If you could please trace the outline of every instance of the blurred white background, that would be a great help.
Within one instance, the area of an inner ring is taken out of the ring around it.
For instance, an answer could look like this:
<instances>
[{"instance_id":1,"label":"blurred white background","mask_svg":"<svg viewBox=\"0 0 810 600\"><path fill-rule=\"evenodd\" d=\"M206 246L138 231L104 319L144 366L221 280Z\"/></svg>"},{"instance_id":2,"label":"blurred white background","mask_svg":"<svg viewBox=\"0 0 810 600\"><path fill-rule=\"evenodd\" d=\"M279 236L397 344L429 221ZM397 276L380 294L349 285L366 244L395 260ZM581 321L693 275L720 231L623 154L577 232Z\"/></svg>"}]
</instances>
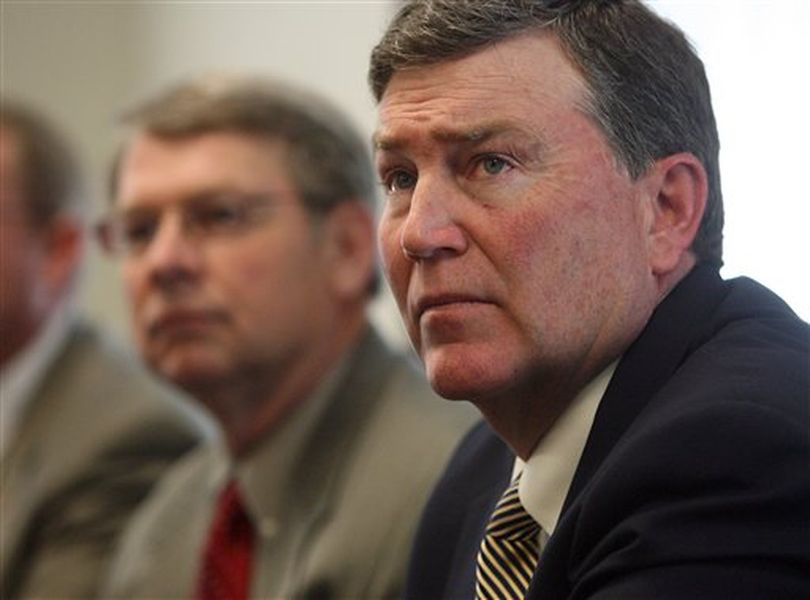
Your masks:
<instances>
[{"instance_id":1,"label":"blurred white background","mask_svg":"<svg viewBox=\"0 0 810 600\"><path fill-rule=\"evenodd\" d=\"M396 1L327 0L247 1L146 1L0 0L0 84L2 95L26 101L50 115L72 139L89 173L95 215L103 211L106 170L117 142L115 116L129 106L179 78L210 70L247 71L288 79L332 98L369 137L375 125L375 111L365 80L369 53L396 8ZM803 180L808 167L810 130L810 0L653 0L650 4L684 29L707 64L722 143L721 164L726 211L725 277L749 274L782 295L805 320L810 320L810 278L805 264L810 253L810 187ZM85 313L125 337L129 331L116 268L91 249L81 300ZM389 299L375 305L374 316L394 341L403 339Z\"/></svg>"},{"instance_id":2,"label":"blurred white background","mask_svg":"<svg viewBox=\"0 0 810 600\"><path fill-rule=\"evenodd\" d=\"M804 179L810 167L810 0L657 0L650 3L659 13L668 17L685 31L705 63L710 83L721 143L721 173L726 219L723 276L745 275L755 278L781 295L805 321L810 319L810 186Z\"/></svg>"}]
</instances>

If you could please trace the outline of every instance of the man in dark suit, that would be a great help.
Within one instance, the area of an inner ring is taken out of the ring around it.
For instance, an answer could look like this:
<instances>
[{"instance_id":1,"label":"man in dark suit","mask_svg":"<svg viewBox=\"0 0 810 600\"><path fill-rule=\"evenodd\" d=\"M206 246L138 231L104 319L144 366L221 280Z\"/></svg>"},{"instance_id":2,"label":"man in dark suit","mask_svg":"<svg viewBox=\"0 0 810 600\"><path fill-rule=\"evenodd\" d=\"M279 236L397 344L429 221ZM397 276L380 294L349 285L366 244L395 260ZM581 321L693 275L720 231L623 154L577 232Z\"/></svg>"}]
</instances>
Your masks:
<instances>
[{"instance_id":1,"label":"man in dark suit","mask_svg":"<svg viewBox=\"0 0 810 600\"><path fill-rule=\"evenodd\" d=\"M810 330L779 298L750 279L721 280L723 215L718 167L719 145L704 68L681 32L637 1L416 0L403 6L372 55L369 79L379 104L380 122L375 136L377 169L388 195L379 230L385 268L410 336L424 362L433 387L446 398L471 400L489 422L464 439L423 515L412 557L407 594L411 598L791 598L810 597Z\"/></svg>"},{"instance_id":2,"label":"man in dark suit","mask_svg":"<svg viewBox=\"0 0 810 600\"><path fill-rule=\"evenodd\" d=\"M0 121L0 424L0 593L3 598L85 598L95 595L120 530L167 466L192 447L205 430L175 393L155 381L133 358L95 327L79 318L74 299L85 234L78 166L65 141L45 118L24 106L4 99Z\"/></svg>"}]
</instances>

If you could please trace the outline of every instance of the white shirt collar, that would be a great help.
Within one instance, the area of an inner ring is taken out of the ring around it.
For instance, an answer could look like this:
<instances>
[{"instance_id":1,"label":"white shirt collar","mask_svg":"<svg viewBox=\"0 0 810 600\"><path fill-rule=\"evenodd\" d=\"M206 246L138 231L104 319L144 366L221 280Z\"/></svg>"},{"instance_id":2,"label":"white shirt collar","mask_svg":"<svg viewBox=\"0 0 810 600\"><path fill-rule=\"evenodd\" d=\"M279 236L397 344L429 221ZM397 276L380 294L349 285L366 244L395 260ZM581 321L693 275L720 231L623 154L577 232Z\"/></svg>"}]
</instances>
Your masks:
<instances>
[{"instance_id":1,"label":"white shirt collar","mask_svg":"<svg viewBox=\"0 0 810 600\"><path fill-rule=\"evenodd\" d=\"M618 362L618 360L605 369L580 392L542 439L525 464L519 457L515 461L514 475L523 472L519 485L519 497L526 511L539 523L546 534L551 535L558 521L563 504L592 426L597 409Z\"/></svg>"},{"instance_id":2,"label":"white shirt collar","mask_svg":"<svg viewBox=\"0 0 810 600\"><path fill-rule=\"evenodd\" d=\"M61 304L46 322L34 339L12 358L0 372L0 457L5 457L18 430L23 416L46 372L66 342L70 328L75 319L72 303Z\"/></svg>"}]
</instances>

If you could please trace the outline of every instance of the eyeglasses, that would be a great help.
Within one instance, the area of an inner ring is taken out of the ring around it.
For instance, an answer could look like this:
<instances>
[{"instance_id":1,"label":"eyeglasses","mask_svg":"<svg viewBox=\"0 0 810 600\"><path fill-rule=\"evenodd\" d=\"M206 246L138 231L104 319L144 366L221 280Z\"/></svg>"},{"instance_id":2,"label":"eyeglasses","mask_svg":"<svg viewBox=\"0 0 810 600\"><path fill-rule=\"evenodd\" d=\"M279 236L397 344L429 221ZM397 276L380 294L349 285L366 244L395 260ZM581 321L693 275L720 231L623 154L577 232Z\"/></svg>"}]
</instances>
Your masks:
<instances>
[{"instance_id":1,"label":"eyeglasses","mask_svg":"<svg viewBox=\"0 0 810 600\"><path fill-rule=\"evenodd\" d=\"M183 233L198 242L234 237L265 221L279 207L290 202L281 201L278 193L270 194L219 193L195 197L179 206ZM143 254L156 237L164 217L169 210L152 207L140 207L112 213L98 223L95 228L97 238L102 248L112 256L137 256Z\"/></svg>"}]
</instances>

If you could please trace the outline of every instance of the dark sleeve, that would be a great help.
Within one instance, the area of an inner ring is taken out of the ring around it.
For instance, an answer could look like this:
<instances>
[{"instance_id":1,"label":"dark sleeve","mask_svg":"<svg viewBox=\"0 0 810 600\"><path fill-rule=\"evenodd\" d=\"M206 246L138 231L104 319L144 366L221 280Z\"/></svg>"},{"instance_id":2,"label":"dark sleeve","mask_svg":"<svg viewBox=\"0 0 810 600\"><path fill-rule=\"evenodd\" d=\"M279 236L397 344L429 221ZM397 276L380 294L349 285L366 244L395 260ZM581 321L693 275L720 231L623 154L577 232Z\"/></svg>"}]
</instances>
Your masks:
<instances>
[{"instance_id":1,"label":"dark sleeve","mask_svg":"<svg viewBox=\"0 0 810 600\"><path fill-rule=\"evenodd\" d=\"M586 493L588 500L578 505L570 555L566 557L568 573L573 584L571 598L596 600L657 599L771 599L810 598L810 431L805 420L753 402L722 402L661 418L648 424L617 447L614 460L610 460Z\"/></svg>"},{"instance_id":2,"label":"dark sleeve","mask_svg":"<svg viewBox=\"0 0 810 600\"><path fill-rule=\"evenodd\" d=\"M508 448L483 422L476 427L463 439L427 503L416 534L407 576L405 598L412 600L470 598L474 597L475 558L483 531L496 502L509 482L514 456Z\"/></svg>"}]
</instances>

